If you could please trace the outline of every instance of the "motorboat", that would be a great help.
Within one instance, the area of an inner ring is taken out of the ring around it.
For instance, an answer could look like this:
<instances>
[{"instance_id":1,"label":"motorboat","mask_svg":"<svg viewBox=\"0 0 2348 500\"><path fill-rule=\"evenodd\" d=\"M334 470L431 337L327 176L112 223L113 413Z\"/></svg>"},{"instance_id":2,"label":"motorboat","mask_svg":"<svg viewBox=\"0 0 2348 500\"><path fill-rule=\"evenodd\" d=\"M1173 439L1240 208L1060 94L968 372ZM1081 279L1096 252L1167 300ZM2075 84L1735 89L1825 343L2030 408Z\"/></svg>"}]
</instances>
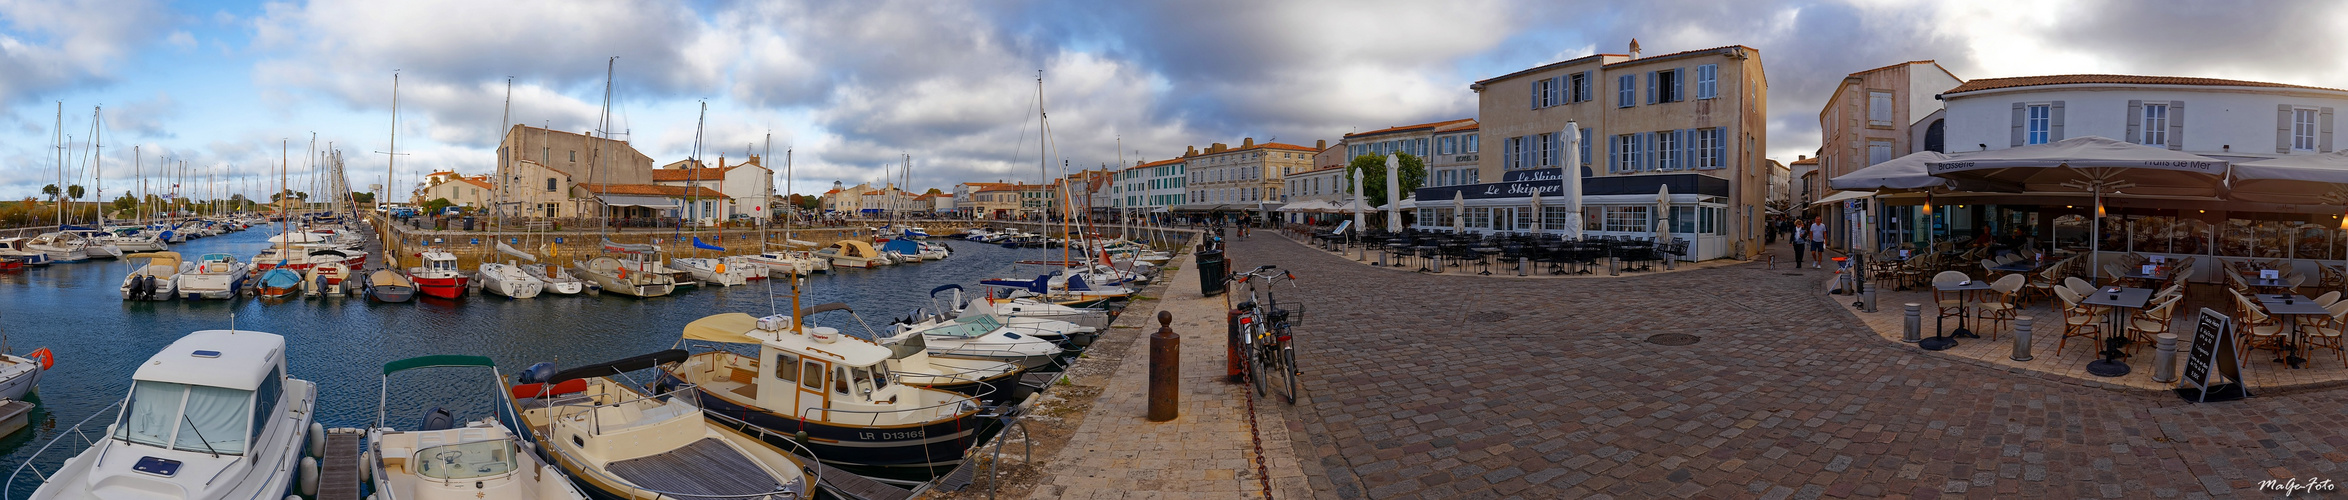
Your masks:
<instances>
[{"instance_id":1,"label":"motorboat","mask_svg":"<svg viewBox=\"0 0 2348 500\"><path fill-rule=\"evenodd\" d=\"M1099 308L1083 308L1066 306L1034 298L999 298L991 296L975 299L965 299L963 286L949 283L931 290L932 308L948 318L958 317L965 314L991 314L1008 317L1041 319L1060 321L1094 329L1098 331L1106 330L1112 318L1107 310ZM951 290L952 294L943 304L937 303L940 293Z\"/></svg>"},{"instance_id":2,"label":"motorboat","mask_svg":"<svg viewBox=\"0 0 2348 500\"><path fill-rule=\"evenodd\" d=\"M983 228L973 228L964 233L962 239L973 241L982 241L986 238L993 235L993 232Z\"/></svg>"},{"instance_id":3,"label":"motorboat","mask_svg":"<svg viewBox=\"0 0 2348 500\"><path fill-rule=\"evenodd\" d=\"M470 277L457 268L457 258L452 254L436 249L427 249L419 254L422 266L408 269L408 278L415 284L418 291L424 295L450 299L459 298L465 294Z\"/></svg>"},{"instance_id":4,"label":"motorboat","mask_svg":"<svg viewBox=\"0 0 2348 500\"><path fill-rule=\"evenodd\" d=\"M764 267L770 275L808 274L830 270L829 260L805 256L803 252L770 251L754 255L729 257L729 259L741 259Z\"/></svg>"},{"instance_id":5,"label":"motorboat","mask_svg":"<svg viewBox=\"0 0 2348 500\"><path fill-rule=\"evenodd\" d=\"M704 317L685 326L682 343L709 342L757 346L756 356L720 349L694 354L682 363L664 365L652 393L690 391L705 411L775 433L798 436L823 462L888 468L950 467L960 463L983 421L978 401L964 394L899 383L886 364L893 352L871 341L843 336L837 329L803 324L783 315L756 318L739 312ZM798 317L849 309L844 304L815 305Z\"/></svg>"},{"instance_id":6,"label":"motorboat","mask_svg":"<svg viewBox=\"0 0 2348 500\"><path fill-rule=\"evenodd\" d=\"M0 354L0 400L22 401L35 392L43 373L53 367L55 360L54 355L48 348L39 348L21 356L14 354ZM0 431L0 435L8 434Z\"/></svg>"},{"instance_id":7,"label":"motorboat","mask_svg":"<svg viewBox=\"0 0 2348 500\"><path fill-rule=\"evenodd\" d=\"M9 238L0 238L0 258L21 263L26 266L44 266L53 261L47 253L29 247L30 239L19 237L11 237Z\"/></svg>"},{"instance_id":8,"label":"motorboat","mask_svg":"<svg viewBox=\"0 0 2348 500\"><path fill-rule=\"evenodd\" d=\"M891 349L891 356L887 362L889 370L897 375L897 381L904 384L959 393L986 401L1016 401L1025 395L1014 393L1019 389L1018 378L1025 371L1015 363L992 360L930 356L926 337L919 335L908 335L884 339L882 345Z\"/></svg>"},{"instance_id":9,"label":"motorboat","mask_svg":"<svg viewBox=\"0 0 2348 500\"><path fill-rule=\"evenodd\" d=\"M745 280L759 280L767 278L775 272L767 264L753 258L756 256L736 255L718 258L730 268L739 268L746 273Z\"/></svg>"},{"instance_id":10,"label":"motorboat","mask_svg":"<svg viewBox=\"0 0 2348 500\"><path fill-rule=\"evenodd\" d=\"M721 498L796 499L813 497L808 464L765 440L793 443L781 434L767 432L701 411L686 388L663 394L644 394L622 380L628 373L686 361L688 351L675 349L552 372L552 363L541 363L512 377L508 400L523 432L551 461L599 496L614 498Z\"/></svg>"},{"instance_id":11,"label":"motorboat","mask_svg":"<svg viewBox=\"0 0 2348 500\"><path fill-rule=\"evenodd\" d=\"M835 267L872 268L889 265L890 261L868 243L851 239L849 240L840 240L825 248L814 252L816 257L828 260Z\"/></svg>"},{"instance_id":12,"label":"motorboat","mask_svg":"<svg viewBox=\"0 0 2348 500\"><path fill-rule=\"evenodd\" d=\"M1011 290L1006 298L1032 297L1047 302L1074 307L1089 307L1128 297L1134 292L1124 287L1092 284L1081 275L1069 275L1057 270L1030 280L1002 278L982 280L979 284Z\"/></svg>"},{"instance_id":13,"label":"motorboat","mask_svg":"<svg viewBox=\"0 0 2348 500\"><path fill-rule=\"evenodd\" d=\"M586 290L585 282L566 272L562 266L547 264L523 264L516 267L543 285L542 292L564 295L576 295Z\"/></svg>"},{"instance_id":14,"label":"motorboat","mask_svg":"<svg viewBox=\"0 0 2348 500\"><path fill-rule=\"evenodd\" d=\"M1038 323L1049 320L1013 319L991 315L966 315L955 318L915 318L909 322L892 323L889 339L911 335L924 335L931 357L979 359L1013 363L1026 370L1037 370L1052 366L1064 351L1059 344L1077 327L1067 322Z\"/></svg>"},{"instance_id":15,"label":"motorboat","mask_svg":"<svg viewBox=\"0 0 2348 500\"><path fill-rule=\"evenodd\" d=\"M903 238L897 238L883 244L880 249L884 253L908 262L915 262L941 260L948 255L948 251L943 245Z\"/></svg>"},{"instance_id":16,"label":"motorboat","mask_svg":"<svg viewBox=\"0 0 2348 500\"><path fill-rule=\"evenodd\" d=\"M900 235L905 238L919 240L929 238L931 235L927 233L922 227L905 226L900 228Z\"/></svg>"},{"instance_id":17,"label":"motorboat","mask_svg":"<svg viewBox=\"0 0 2348 500\"><path fill-rule=\"evenodd\" d=\"M388 269L379 269L369 274L366 283L366 292L369 297L382 302L407 302L416 294L417 290L415 283L401 273Z\"/></svg>"},{"instance_id":18,"label":"motorboat","mask_svg":"<svg viewBox=\"0 0 2348 500\"><path fill-rule=\"evenodd\" d=\"M83 242L87 257L92 258L120 258L126 253L121 249L113 244L107 238L112 233L75 226L67 226L74 229L65 232L80 238Z\"/></svg>"},{"instance_id":19,"label":"motorboat","mask_svg":"<svg viewBox=\"0 0 2348 500\"><path fill-rule=\"evenodd\" d=\"M749 269L739 266L729 266L723 259L711 258L673 258L669 261L673 269L685 270L696 280L702 283L724 286L745 285L752 273Z\"/></svg>"},{"instance_id":20,"label":"motorboat","mask_svg":"<svg viewBox=\"0 0 2348 500\"><path fill-rule=\"evenodd\" d=\"M38 235L26 243L27 249L46 254L51 262L80 262L91 257L87 241L77 235L63 232L51 232Z\"/></svg>"},{"instance_id":21,"label":"motorboat","mask_svg":"<svg viewBox=\"0 0 2348 500\"><path fill-rule=\"evenodd\" d=\"M482 263L476 276L485 292L510 298L521 299L533 298L545 289L545 284L522 270L519 266L508 263L491 263Z\"/></svg>"},{"instance_id":22,"label":"motorboat","mask_svg":"<svg viewBox=\"0 0 2348 500\"><path fill-rule=\"evenodd\" d=\"M583 500L587 498L560 469L542 461L522 437L509 430L500 415L511 415L508 405L491 406L490 415L460 423L449 410L437 407L426 412L420 422L404 431L391 426L385 417L384 403L380 402L376 423L366 431L369 445L364 457L376 497L388 499ZM388 394L388 379L394 374L420 369L441 368L483 368L491 371L492 388L502 393L502 376L488 357L459 355L431 355L394 361L383 366L382 393Z\"/></svg>"},{"instance_id":23,"label":"motorboat","mask_svg":"<svg viewBox=\"0 0 2348 500\"><path fill-rule=\"evenodd\" d=\"M316 448L307 444L317 431L312 431L317 389L313 382L287 377L286 340L280 335L253 331L205 330L183 336L137 367L127 396L108 409L120 409L105 428L81 429L109 411L102 410L41 448L61 450L90 436L104 436L48 474L24 474L22 468L46 462L35 457L24 461L12 478L46 476L30 499L83 499L161 498L274 500L301 493L295 485L317 482Z\"/></svg>"},{"instance_id":24,"label":"motorboat","mask_svg":"<svg viewBox=\"0 0 2348 500\"><path fill-rule=\"evenodd\" d=\"M166 300L176 297L178 276L193 269L193 265L184 261L177 252L154 252L125 255L125 259L144 259L145 263L139 265L124 277L120 290L124 300Z\"/></svg>"},{"instance_id":25,"label":"motorboat","mask_svg":"<svg viewBox=\"0 0 2348 500\"><path fill-rule=\"evenodd\" d=\"M604 291L639 297L655 297L669 294L675 289L675 281L670 276L661 272L659 266L652 265L639 254L630 254L632 258L627 261L601 256L576 264L575 274L594 284Z\"/></svg>"},{"instance_id":26,"label":"motorboat","mask_svg":"<svg viewBox=\"0 0 2348 500\"><path fill-rule=\"evenodd\" d=\"M192 270L180 274L176 288L179 295L182 299L197 300L201 299L224 300L234 298L244 290L250 275L248 266L231 255L224 253L208 253L200 256Z\"/></svg>"},{"instance_id":27,"label":"motorboat","mask_svg":"<svg viewBox=\"0 0 2348 500\"><path fill-rule=\"evenodd\" d=\"M348 295L353 288L346 285L352 275L351 268L340 262L318 262L305 272L304 279L307 289L304 295L312 297L342 295Z\"/></svg>"}]
</instances>

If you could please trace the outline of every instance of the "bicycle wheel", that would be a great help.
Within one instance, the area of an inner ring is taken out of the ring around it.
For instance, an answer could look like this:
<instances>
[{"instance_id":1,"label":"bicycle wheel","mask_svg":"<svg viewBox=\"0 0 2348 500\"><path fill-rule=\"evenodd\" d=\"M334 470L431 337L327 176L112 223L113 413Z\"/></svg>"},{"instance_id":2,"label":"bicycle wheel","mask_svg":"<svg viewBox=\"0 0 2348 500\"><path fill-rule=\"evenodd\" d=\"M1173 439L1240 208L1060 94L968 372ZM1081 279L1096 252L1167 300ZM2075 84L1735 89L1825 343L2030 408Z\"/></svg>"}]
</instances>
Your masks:
<instances>
[{"instance_id":1,"label":"bicycle wheel","mask_svg":"<svg viewBox=\"0 0 2348 500\"><path fill-rule=\"evenodd\" d=\"M1302 371L1296 364L1294 347L1284 344L1280 347L1282 363L1282 374L1288 385L1287 402L1291 405L1295 404L1300 394L1300 387L1297 377Z\"/></svg>"},{"instance_id":2,"label":"bicycle wheel","mask_svg":"<svg viewBox=\"0 0 2348 500\"><path fill-rule=\"evenodd\" d=\"M1251 371L1255 375L1251 377L1257 396L1265 396L1267 388L1267 379L1271 371L1268 366L1269 362L1268 357L1270 347L1259 341L1255 350L1250 357Z\"/></svg>"}]
</instances>

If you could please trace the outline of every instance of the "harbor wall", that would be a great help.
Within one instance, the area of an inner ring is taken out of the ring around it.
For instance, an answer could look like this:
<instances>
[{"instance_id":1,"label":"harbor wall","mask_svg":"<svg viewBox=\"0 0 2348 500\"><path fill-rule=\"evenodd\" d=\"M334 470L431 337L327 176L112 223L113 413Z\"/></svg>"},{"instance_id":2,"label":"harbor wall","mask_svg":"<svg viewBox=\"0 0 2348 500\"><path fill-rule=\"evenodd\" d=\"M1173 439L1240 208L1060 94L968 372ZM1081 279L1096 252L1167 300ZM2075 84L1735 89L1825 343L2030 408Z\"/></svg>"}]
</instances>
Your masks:
<instances>
[{"instance_id":1,"label":"harbor wall","mask_svg":"<svg viewBox=\"0 0 2348 500\"><path fill-rule=\"evenodd\" d=\"M634 228L610 231L520 231L509 228L501 237L513 247L563 265L602 254L600 242L605 237L622 244L656 244L664 251L663 258L696 256L690 241L695 236L712 245L727 248L728 252L699 251L699 257L758 254L762 231L766 242L781 244L786 230L776 225L761 228L747 227L702 228L697 231ZM494 250L500 234L477 225L474 231L426 229L407 222L395 221L389 224L390 236L381 238L379 255L397 256L399 267L413 267L417 254L427 247L437 247L458 257L460 269L473 270L485 259L500 261L512 259ZM896 224L921 227L935 235L959 233L975 227L1008 228L1058 236L1059 224L981 220L947 220L900 220ZM872 227L884 225L886 221L851 221L845 227L793 227L790 238L825 245L844 239L872 240ZM1187 242L1192 231L1185 229L1132 228L1137 239L1164 240L1168 248ZM1114 226L1095 226L1096 233L1113 237L1121 235L1121 228ZM370 218L380 235L386 226L384 217ZM554 247L557 258L548 259L547 247Z\"/></svg>"}]
</instances>

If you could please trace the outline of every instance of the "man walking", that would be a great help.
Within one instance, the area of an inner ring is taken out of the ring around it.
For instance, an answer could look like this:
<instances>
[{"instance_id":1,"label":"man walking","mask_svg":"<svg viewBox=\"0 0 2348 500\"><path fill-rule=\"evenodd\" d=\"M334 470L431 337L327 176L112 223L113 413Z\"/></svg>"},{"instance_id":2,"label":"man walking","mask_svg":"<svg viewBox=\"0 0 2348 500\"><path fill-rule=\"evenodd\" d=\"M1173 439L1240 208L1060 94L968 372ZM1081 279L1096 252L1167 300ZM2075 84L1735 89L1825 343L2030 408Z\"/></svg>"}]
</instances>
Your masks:
<instances>
[{"instance_id":1,"label":"man walking","mask_svg":"<svg viewBox=\"0 0 2348 500\"><path fill-rule=\"evenodd\" d=\"M1823 218L1815 218L1809 228L1813 266L1814 270L1821 268L1824 258L1826 238L1826 227L1823 222Z\"/></svg>"}]
</instances>

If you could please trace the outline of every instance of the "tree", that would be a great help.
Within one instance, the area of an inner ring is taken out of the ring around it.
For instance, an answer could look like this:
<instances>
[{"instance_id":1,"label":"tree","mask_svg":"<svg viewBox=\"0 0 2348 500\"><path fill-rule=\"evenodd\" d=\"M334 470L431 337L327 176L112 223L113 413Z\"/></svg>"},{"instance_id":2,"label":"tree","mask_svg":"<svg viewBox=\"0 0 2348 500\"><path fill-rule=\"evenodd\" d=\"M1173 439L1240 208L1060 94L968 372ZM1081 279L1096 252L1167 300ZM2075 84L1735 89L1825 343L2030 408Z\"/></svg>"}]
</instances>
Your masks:
<instances>
[{"instance_id":1,"label":"tree","mask_svg":"<svg viewBox=\"0 0 2348 500\"><path fill-rule=\"evenodd\" d=\"M350 195L354 203L361 204L371 204L375 201L373 200L374 194L370 192L352 192Z\"/></svg>"},{"instance_id":2,"label":"tree","mask_svg":"<svg viewBox=\"0 0 2348 500\"><path fill-rule=\"evenodd\" d=\"M923 194L930 195L935 195L944 194L943 191L938 188L930 188Z\"/></svg>"},{"instance_id":3,"label":"tree","mask_svg":"<svg viewBox=\"0 0 2348 500\"><path fill-rule=\"evenodd\" d=\"M138 205L139 201L135 195L129 193L125 193L111 203L113 207L116 211L126 211L134 209Z\"/></svg>"},{"instance_id":4,"label":"tree","mask_svg":"<svg viewBox=\"0 0 2348 500\"><path fill-rule=\"evenodd\" d=\"M1387 198L1385 157L1366 154L1354 157L1348 167L1348 176L1343 179L1348 184L1341 189L1350 190L1353 181L1351 175L1358 173L1362 175L1362 184L1366 202L1373 207L1389 204ZM1408 153L1398 153L1401 192L1407 198L1414 189L1424 186L1427 173L1422 159Z\"/></svg>"},{"instance_id":5,"label":"tree","mask_svg":"<svg viewBox=\"0 0 2348 500\"><path fill-rule=\"evenodd\" d=\"M70 185L65 189L69 198L76 200L83 198L86 193L84 187L79 185Z\"/></svg>"},{"instance_id":6,"label":"tree","mask_svg":"<svg viewBox=\"0 0 2348 500\"><path fill-rule=\"evenodd\" d=\"M51 200L55 201L59 198L61 191L57 185L54 184L44 185L40 192Z\"/></svg>"},{"instance_id":7,"label":"tree","mask_svg":"<svg viewBox=\"0 0 2348 500\"><path fill-rule=\"evenodd\" d=\"M448 207L453 206L452 202L445 198L436 198L423 203L424 213L431 214L436 214Z\"/></svg>"}]
</instances>

